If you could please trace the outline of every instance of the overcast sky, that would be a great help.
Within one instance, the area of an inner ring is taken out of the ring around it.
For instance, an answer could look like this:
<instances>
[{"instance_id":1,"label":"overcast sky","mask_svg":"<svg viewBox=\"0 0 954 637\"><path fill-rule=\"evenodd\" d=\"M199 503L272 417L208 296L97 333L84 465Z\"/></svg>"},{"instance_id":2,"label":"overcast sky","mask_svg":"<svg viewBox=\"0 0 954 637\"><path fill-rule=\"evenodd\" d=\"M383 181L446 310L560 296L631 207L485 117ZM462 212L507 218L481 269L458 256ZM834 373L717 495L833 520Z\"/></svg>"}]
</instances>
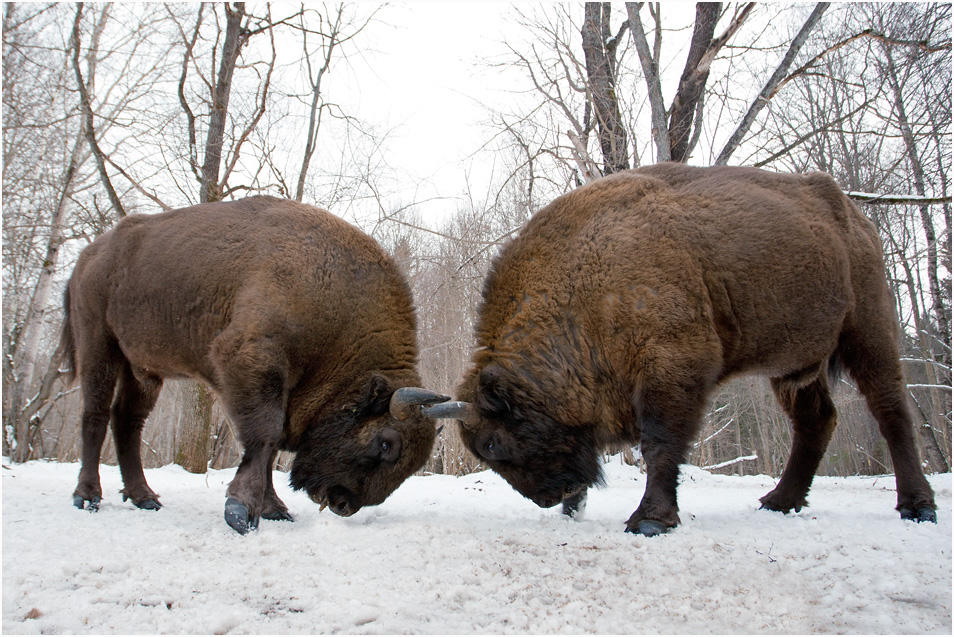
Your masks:
<instances>
[{"instance_id":1,"label":"overcast sky","mask_svg":"<svg viewBox=\"0 0 954 637\"><path fill-rule=\"evenodd\" d=\"M400 204L440 197L457 197L466 191L468 173L474 187L485 188L492 170L492 158L485 154L477 159L472 155L488 140L489 131L479 124L489 116L482 104L494 103L509 86L500 83L500 75L480 67L481 61L501 54L503 38L517 36L518 29L505 19L510 5L506 3L439 2L416 2L388 7L379 14L382 24L372 25L369 39L374 50L363 55L368 65L356 64L356 73L363 77L362 65L367 67L369 89L361 89L361 109L364 119L388 124L392 130L388 145L388 160L392 167L410 176ZM422 204L419 209L429 218L442 216L456 207L455 201L441 200Z\"/></svg>"},{"instance_id":2,"label":"overcast sky","mask_svg":"<svg viewBox=\"0 0 954 637\"><path fill-rule=\"evenodd\" d=\"M491 151L479 152L495 133L484 124L489 116L488 106L498 106L517 99L513 92L528 88L527 79L514 70L508 73L483 64L500 58L505 51L503 41L517 44L527 39L527 30L516 23L510 2L412 2L386 6L378 15L378 22L369 26L366 49L353 66L362 119L391 129L387 150L388 164L409 178L393 204L406 205L414 201L425 202L417 207L428 223L435 224L455 210L459 198L471 187L476 202L486 198L496 159ZM694 2L668 3L663 12L669 24L692 22ZM527 11L543 3L518 3ZM677 54L670 39L667 54Z\"/></svg>"}]
</instances>

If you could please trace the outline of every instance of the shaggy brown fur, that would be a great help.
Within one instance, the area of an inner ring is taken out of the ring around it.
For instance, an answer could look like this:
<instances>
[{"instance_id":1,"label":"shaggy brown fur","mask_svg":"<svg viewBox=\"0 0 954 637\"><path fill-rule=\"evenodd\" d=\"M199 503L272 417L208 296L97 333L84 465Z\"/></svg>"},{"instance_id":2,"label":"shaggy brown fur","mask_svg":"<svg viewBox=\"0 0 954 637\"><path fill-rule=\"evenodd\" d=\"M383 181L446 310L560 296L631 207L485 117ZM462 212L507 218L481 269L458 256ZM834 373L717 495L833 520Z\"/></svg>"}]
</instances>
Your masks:
<instances>
[{"instance_id":1,"label":"shaggy brown fur","mask_svg":"<svg viewBox=\"0 0 954 637\"><path fill-rule=\"evenodd\" d=\"M676 493L678 471L698 430L708 396L718 383L738 373L768 374L779 401L794 423L793 450L777 488L761 499L765 508L786 512L804 506L811 481L836 424L828 383L828 364L837 361L856 379L888 443L897 476L898 508L905 518L930 519L934 517L934 496L920 469L898 353L899 331L876 229L826 174L784 175L743 168L698 168L677 164L662 164L608 176L559 198L537 213L497 257L487 278L476 333L478 349L457 394L476 407L476 416L461 426L466 444L523 494L545 508L565 500L571 512L589 485L601 483L598 451L609 443L640 444L649 471L643 500L628 522L627 530L652 535L678 524Z\"/></svg>"},{"instance_id":2,"label":"shaggy brown fur","mask_svg":"<svg viewBox=\"0 0 954 637\"><path fill-rule=\"evenodd\" d=\"M124 484L123 495L144 508L159 508L158 496L146 484L140 457L141 430L166 378L186 377L203 381L216 390L236 427L246 453L227 494L242 519L229 521L240 533L256 526L258 518L291 519L271 484L271 468L279 448L297 452L291 474L292 485L343 516L380 502L426 461L435 437L433 424L414 409L395 417L389 410L389 401L397 388L419 385L415 320L409 288L393 262L370 237L329 213L310 206L269 197L254 197L240 201L202 205L161 214L128 216L82 251L67 289L65 332L71 365L81 381L84 401L82 467L74 496L77 506L97 506L102 493L97 466L110 415Z\"/></svg>"}]
</instances>

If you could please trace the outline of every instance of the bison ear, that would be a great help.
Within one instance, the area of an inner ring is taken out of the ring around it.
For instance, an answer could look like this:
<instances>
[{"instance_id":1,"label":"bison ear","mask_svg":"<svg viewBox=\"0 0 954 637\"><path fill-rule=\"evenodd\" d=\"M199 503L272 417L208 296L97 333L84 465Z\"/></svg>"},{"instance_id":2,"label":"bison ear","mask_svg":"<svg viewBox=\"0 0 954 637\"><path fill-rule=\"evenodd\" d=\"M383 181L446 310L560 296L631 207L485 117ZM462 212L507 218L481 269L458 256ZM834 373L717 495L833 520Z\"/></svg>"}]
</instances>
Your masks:
<instances>
[{"instance_id":1,"label":"bison ear","mask_svg":"<svg viewBox=\"0 0 954 637\"><path fill-rule=\"evenodd\" d=\"M375 417L383 415L388 412L390 398L394 391L390 381L385 377L379 374L373 374L366 385L356 405L351 406L352 411L366 417Z\"/></svg>"},{"instance_id":2,"label":"bison ear","mask_svg":"<svg viewBox=\"0 0 954 637\"><path fill-rule=\"evenodd\" d=\"M478 380L479 391L477 397L477 402L480 409L498 417L509 415L511 411L510 397L506 387L503 370L497 364L490 364L480 372Z\"/></svg>"}]
</instances>

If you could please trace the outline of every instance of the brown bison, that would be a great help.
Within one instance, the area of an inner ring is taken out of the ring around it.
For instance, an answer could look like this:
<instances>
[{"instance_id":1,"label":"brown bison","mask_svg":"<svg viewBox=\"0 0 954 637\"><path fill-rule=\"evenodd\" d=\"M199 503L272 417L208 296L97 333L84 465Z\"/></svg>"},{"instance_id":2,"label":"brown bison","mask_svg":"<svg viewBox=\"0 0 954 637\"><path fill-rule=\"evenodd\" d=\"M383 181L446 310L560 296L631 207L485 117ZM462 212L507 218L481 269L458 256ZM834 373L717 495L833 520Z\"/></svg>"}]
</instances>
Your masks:
<instances>
[{"instance_id":1,"label":"brown bison","mask_svg":"<svg viewBox=\"0 0 954 637\"><path fill-rule=\"evenodd\" d=\"M935 521L934 496L920 468L899 360L899 331L876 229L826 174L782 175L744 168L698 168L677 164L662 164L605 177L559 198L533 216L519 235L503 248L486 278L476 331L477 347L472 367L457 390L461 401L424 409L429 416L459 418L465 444L520 492L543 508L562 502L568 515L581 505L588 486L602 484L599 450L611 443L639 444L647 466L647 486L640 505L627 522L626 531L652 536L678 525L677 477L700 425L709 394L722 380L743 373L765 374L794 426L792 453L776 488L761 499L763 508L784 512L800 510L837 421L829 387L829 368L845 368L858 384L888 443L896 473L899 512L904 519Z\"/></svg>"},{"instance_id":2,"label":"brown bison","mask_svg":"<svg viewBox=\"0 0 954 637\"><path fill-rule=\"evenodd\" d=\"M193 378L213 386L237 429L245 454L227 493L225 516L230 527L243 534L257 527L259 518L292 520L272 484L272 465L280 448L296 452L290 476L292 488L306 490L312 500L343 516L381 502L427 460L435 438L434 426L416 407L449 399L419 388L415 319L410 290L395 264L370 237L326 211L291 201L261 196L233 202L206 204L159 214L128 216L82 251L67 288L64 336L70 367L81 381L84 406L82 418L83 454L74 505L97 510L102 494L98 465L107 425L111 421L124 487L121 494L142 509L159 509L159 498L146 484L139 452L143 423L155 403L165 378Z\"/></svg>"}]
</instances>

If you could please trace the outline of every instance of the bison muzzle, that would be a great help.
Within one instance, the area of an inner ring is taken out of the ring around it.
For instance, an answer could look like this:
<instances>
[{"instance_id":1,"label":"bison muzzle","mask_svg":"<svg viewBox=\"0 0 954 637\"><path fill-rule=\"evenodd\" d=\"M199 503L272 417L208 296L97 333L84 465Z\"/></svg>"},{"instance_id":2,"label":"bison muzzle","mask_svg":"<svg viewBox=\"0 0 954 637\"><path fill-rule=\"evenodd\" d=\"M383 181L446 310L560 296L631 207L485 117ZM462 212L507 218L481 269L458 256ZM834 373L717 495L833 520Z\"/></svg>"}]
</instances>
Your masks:
<instances>
[{"instance_id":1,"label":"bison muzzle","mask_svg":"<svg viewBox=\"0 0 954 637\"><path fill-rule=\"evenodd\" d=\"M125 498L144 509L159 509L159 497L145 481L140 452L143 423L155 404L165 378L193 378L213 387L235 426L245 453L226 494L225 519L232 528L243 534L257 527L259 519L292 520L272 483L272 468L279 449L295 451L290 478L293 488L305 490L312 500L344 517L382 501L427 460L435 439L434 423L421 414L420 407L449 399L418 387L416 325L410 290L395 264L369 236L324 210L263 195L233 202L206 204L159 214L128 216L82 251L68 285L63 338L71 368L82 384L82 461L74 505L97 510L102 496L98 464L107 426L111 421Z\"/></svg>"},{"instance_id":2,"label":"bison muzzle","mask_svg":"<svg viewBox=\"0 0 954 637\"><path fill-rule=\"evenodd\" d=\"M599 452L608 444L639 444L647 467L647 484L641 503L626 523L628 532L655 535L678 525L677 480L713 389L728 377L750 373L769 375L775 395L795 427L791 454L776 488L761 499L763 508L784 512L801 509L837 421L829 387L829 368L845 369L856 382L886 438L896 473L898 508L903 519L936 521L934 496L920 468L899 357L899 330L876 229L826 174L784 175L743 168L698 168L675 164L661 164L605 177L558 198L534 215L518 235L500 250L485 281L476 332L477 347L472 366L457 389L459 401L424 409L429 416L458 418L466 446L524 495L545 508L562 502L568 515L581 506L588 487L602 482Z\"/></svg>"}]
</instances>

